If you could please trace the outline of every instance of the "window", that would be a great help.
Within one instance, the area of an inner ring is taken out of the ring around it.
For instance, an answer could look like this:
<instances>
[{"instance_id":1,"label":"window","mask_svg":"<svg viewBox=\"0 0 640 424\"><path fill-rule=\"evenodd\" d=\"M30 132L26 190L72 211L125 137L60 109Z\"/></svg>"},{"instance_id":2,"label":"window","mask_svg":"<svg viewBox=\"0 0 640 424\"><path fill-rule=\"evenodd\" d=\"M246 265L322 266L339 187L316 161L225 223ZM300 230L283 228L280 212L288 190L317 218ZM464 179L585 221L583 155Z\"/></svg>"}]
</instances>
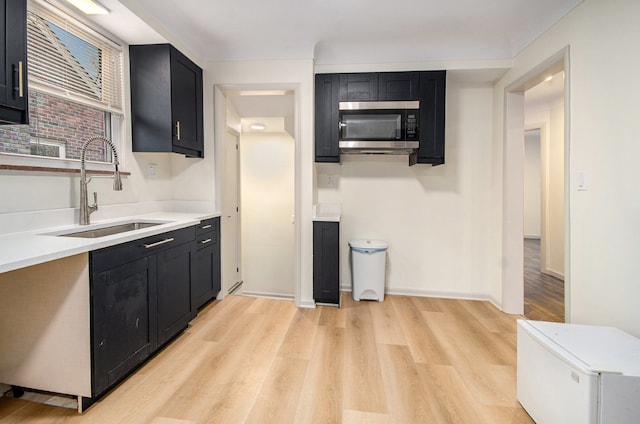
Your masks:
<instances>
[{"instance_id":1,"label":"window","mask_svg":"<svg viewBox=\"0 0 640 424\"><path fill-rule=\"evenodd\" d=\"M79 159L82 144L89 138L95 136L104 136L119 145L121 123L123 119L122 92L122 47L82 24L71 19L52 8L29 2L27 15L27 66L29 86L29 125L0 126L0 152L43 157L69 159ZM112 162L112 150L105 144L94 143L89 147L87 159L92 161Z\"/></svg>"}]
</instances>

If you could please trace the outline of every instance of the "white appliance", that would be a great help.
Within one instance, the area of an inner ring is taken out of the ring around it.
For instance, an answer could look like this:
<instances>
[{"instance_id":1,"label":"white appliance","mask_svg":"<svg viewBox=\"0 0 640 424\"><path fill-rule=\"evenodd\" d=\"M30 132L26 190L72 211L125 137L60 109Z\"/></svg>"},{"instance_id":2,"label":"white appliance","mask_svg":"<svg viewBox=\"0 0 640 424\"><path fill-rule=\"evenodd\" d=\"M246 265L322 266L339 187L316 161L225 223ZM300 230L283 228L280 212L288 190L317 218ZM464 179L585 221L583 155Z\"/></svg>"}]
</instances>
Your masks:
<instances>
[{"instance_id":1,"label":"white appliance","mask_svg":"<svg viewBox=\"0 0 640 424\"><path fill-rule=\"evenodd\" d=\"M539 424L553 424L580 423L589 424L640 423L640 340L616 328L535 321L517 320L517 398L528 413Z\"/></svg>"}]
</instances>

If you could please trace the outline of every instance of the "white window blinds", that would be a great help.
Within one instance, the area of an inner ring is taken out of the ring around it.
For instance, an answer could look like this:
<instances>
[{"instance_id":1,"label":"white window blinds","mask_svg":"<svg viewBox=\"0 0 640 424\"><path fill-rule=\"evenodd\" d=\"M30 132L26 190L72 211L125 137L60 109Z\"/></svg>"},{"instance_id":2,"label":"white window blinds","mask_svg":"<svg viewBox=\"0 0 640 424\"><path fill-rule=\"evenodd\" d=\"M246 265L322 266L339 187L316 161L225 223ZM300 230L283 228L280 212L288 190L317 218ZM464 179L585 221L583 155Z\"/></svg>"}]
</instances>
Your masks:
<instances>
[{"instance_id":1,"label":"white window blinds","mask_svg":"<svg viewBox=\"0 0 640 424\"><path fill-rule=\"evenodd\" d=\"M29 83L49 89L59 95L88 103L107 111L122 114L122 48L85 26L61 15L55 14L30 2L27 19L28 39L28 69Z\"/></svg>"}]
</instances>

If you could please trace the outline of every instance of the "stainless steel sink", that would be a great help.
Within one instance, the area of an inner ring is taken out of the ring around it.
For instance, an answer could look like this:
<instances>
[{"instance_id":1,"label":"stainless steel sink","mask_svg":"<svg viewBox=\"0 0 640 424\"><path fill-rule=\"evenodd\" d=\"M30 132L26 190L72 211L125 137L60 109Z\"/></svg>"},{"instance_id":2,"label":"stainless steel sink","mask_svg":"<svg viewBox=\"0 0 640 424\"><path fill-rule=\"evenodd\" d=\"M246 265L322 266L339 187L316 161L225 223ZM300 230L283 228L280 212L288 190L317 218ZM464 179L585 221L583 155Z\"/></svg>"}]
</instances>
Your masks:
<instances>
[{"instance_id":1,"label":"stainless steel sink","mask_svg":"<svg viewBox=\"0 0 640 424\"><path fill-rule=\"evenodd\" d=\"M132 222L128 223L118 224L105 227L60 234L57 236L88 238L97 238L121 233L131 231L147 228L163 224L162 222Z\"/></svg>"}]
</instances>

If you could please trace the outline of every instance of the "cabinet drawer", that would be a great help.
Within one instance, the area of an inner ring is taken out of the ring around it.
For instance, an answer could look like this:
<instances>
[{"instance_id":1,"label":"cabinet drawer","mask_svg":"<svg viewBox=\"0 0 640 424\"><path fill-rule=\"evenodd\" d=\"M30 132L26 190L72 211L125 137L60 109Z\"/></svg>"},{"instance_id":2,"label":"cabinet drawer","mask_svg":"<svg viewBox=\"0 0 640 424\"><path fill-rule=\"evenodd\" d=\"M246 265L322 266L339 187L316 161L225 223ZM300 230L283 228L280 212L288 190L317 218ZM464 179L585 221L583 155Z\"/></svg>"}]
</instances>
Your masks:
<instances>
[{"instance_id":1,"label":"cabinet drawer","mask_svg":"<svg viewBox=\"0 0 640 424\"><path fill-rule=\"evenodd\" d=\"M215 231L217 230L216 225L216 218L212 218L201 221L196 227L196 237L200 237L204 234L207 233L214 232L214 234L212 238L215 238Z\"/></svg>"},{"instance_id":2,"label":"cabinet drawer","mask_svg":"<svg viewBox=\"0 0 640 424\"><path fill-rule=\"evenodd\" d=\"M112 267L132 261L142 257L147 256L177 245L195 240L195 226L167 232L98 250L91 252L91 272L96 273Z\"/></svg>"}]
</instances>

